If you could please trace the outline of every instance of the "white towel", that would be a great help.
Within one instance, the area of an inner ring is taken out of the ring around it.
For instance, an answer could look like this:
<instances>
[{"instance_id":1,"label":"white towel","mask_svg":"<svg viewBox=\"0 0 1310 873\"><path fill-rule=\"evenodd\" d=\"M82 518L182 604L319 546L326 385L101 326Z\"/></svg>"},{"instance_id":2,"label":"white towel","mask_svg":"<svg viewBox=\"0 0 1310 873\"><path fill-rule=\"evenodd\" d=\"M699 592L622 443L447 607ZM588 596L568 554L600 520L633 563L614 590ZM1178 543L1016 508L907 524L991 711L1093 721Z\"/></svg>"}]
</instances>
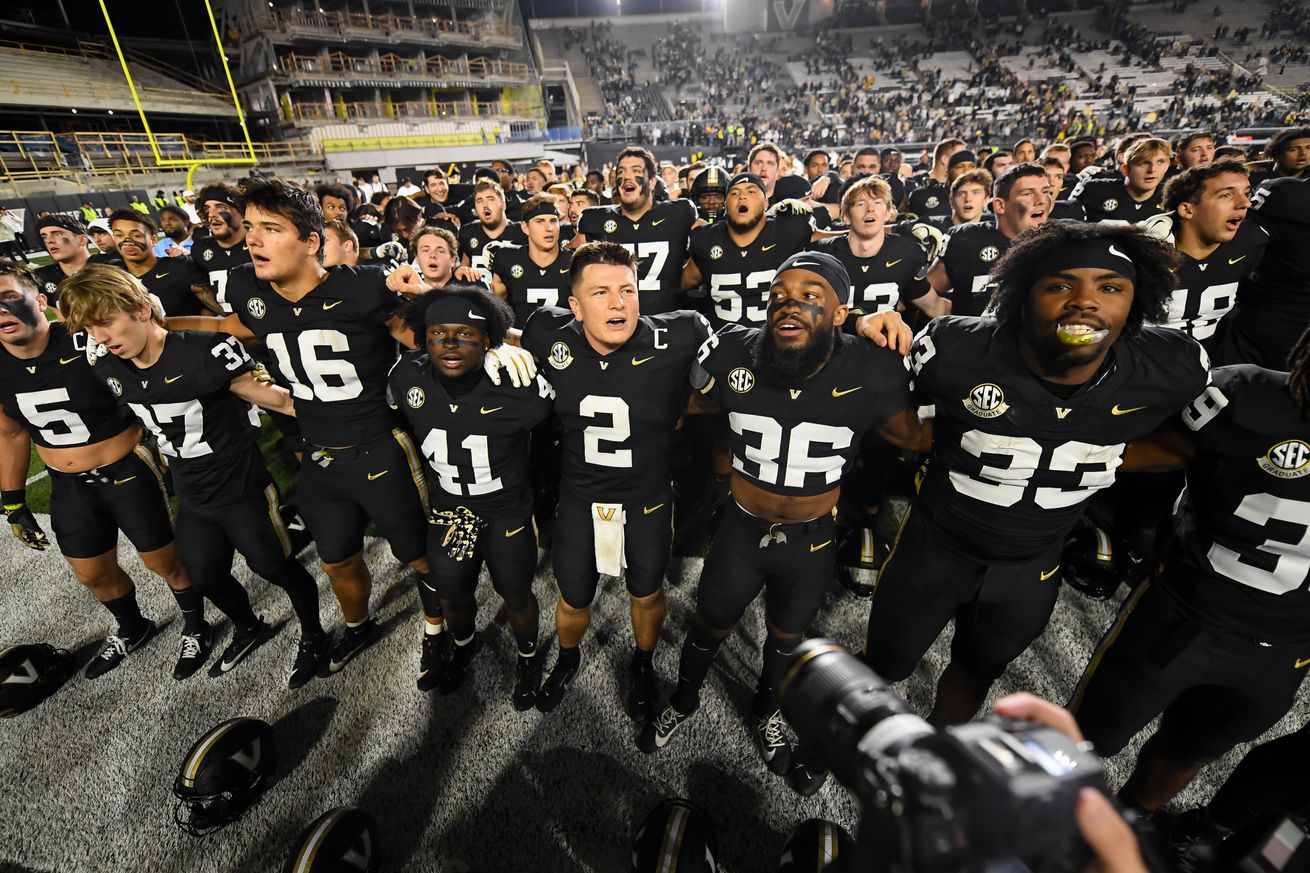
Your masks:
<instances>
[{"instance_id":1,"label":"white towel","mask_svg":"<svg viewBox=\"0 0 1310 873\"><path fill-rule=\"evenodd\" d=\"M598 573L618 577L626 566L624 543L625 515L622 504L604 503L592 503L592 514L596 566Z\"/></svg>"}]
</instances>

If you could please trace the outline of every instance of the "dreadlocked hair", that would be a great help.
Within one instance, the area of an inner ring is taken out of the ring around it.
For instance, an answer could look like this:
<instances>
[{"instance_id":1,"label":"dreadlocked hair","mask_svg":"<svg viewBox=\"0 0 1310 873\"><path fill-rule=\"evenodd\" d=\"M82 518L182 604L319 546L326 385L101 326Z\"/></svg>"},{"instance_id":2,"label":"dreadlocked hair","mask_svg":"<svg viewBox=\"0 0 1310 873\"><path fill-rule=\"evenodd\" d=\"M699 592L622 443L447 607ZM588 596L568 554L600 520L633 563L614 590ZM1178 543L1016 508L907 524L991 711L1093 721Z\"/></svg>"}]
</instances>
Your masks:
<instances>
[{"instance_id":1,"label":"dreadlocked hair","mask_svg":"<svg viewBox=\"0 0 1310 873\"><path fill-rule=\"evenodd\" d=\"M1307 329L1300 337L1289 354L1288 363L1289 373L1287 383L1289 391L1302 412L1303 417L1310 418L1310 329Z\"/></svg>"},{"instance_id":2,"label":"dreadlocked hair","mask_svg":"<svg viewBox=\"0 0 1310 873\"><path fill-rule=\"evenodd\" d=\"M1132 303L1123 333L1127 335L1137 335L1143 323L1155 323L1165 320L1169 301L1176 286L1176 272L1180 258L1172 247L1132 226L1055 221L1042 224L1017 236L1008 250L992 269L990 278L996 286L990 301L990 311L1001 325L1016 326L1023 320L1032 288L1042 277L1037 271L1050 252L1066 243L1095 239L1104 239L1132 260L1137 272Z\"/></svg>"}]
</instances>

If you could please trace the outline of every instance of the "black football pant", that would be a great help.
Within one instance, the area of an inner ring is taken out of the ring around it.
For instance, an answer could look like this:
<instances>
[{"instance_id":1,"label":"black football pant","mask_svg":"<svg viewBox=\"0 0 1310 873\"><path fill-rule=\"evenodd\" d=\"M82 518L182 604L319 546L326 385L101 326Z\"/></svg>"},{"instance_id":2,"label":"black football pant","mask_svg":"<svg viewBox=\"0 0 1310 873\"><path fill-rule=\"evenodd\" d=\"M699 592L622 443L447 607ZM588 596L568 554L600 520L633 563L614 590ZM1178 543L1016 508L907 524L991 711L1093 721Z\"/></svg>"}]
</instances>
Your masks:
<instances>
[{"instance_id":1,"label":"black football pant","mask_svg":"<svg viewBox=\"0 0 1310 873\"><path fill-rule=\"evenodd\" d=\"M1295 732L1257 746L1246 755L1206 808L1211 818L1225 828L1236 830L1275 814L1287 812L1304 817L1310 814L1310 723Z\"/></svg>"},{"instance_id":2,"label":"black football pant","mask_svg":"<svg viewBox=\"0 0 1310 873\"><path fill-rule=\"evenodd\" d=\"M84 559L104 554L117 546L120 529L139 552L152 552L174 542L174 532L161 471L148 449L138 446L120 460L84 473L66 473L48 467L51 483L51 524L61 553L69 558Z\"/></svg>"},{"instance_id":3,"label":"black football pant","mask_svg":"<svg viewBox=\"0 0 1310 873\"><path fill-rule=\"evenodd\" d=\"M553 568L562 599L574 609L585 609L593 601L599 580L596 567L595 542L591 503L561 491L557 508L552 549ZM672 495L666 495L644 503L625 504L624 547L626 565L624 576L630 594L634 597L647 597L660 590L669 558L672 535Z\"/></svg>"}]
</instances>

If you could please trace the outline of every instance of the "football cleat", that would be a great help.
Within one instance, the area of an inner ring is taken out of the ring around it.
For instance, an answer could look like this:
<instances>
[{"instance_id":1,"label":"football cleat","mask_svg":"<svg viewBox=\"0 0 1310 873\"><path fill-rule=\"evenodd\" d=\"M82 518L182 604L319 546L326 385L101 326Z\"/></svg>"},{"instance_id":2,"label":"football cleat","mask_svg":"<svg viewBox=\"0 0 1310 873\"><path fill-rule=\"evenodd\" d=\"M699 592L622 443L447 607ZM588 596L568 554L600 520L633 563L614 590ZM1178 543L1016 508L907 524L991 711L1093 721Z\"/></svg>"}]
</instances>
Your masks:
<instances>
[{"instance_id":1,"label":"football cleat","mask_svg":"<svg viewBox=\"0 0 1310 873\"><path fill-rule=\"evenodd\" d=\"M253 651L269 639L270 626L257 616L256 622L249 627L237 629L234 633L232 639L223 652L219 661L211 670L211 676L217 676L230 672Z\"/></svg>"},{"instance_id":2,"label":"football cleat","mask_svg":"<svg viewBox=\"0 0 1310 873\"><path fill-rule=\"evenodd\" d=\"M192 836L200 836L234 822L259 799L275 769L276 755L273 730L267 722L251 718L235 718L217 725L198 740L188 753L174 782L173 791L178 800L174 815L177 825Z\"/></svg>"},{"instance_id":3,"label":"football cleat","mask_svg":"<svg viewBox=\"0 0 1310 873\"><path fill-rule=\"evenodd\" d=\"M303 638L299 641L296 656L288 680L288 687L293 690L302 687L316 675L328 653L330 645L330 636L321 632L315 636Z\"/></svg>"},{"instance_id":4,"label":"football cleat","mask_svg":"<svg viewBox=\"0 0 1310 873\"><path fill-rule=\"evenodd\" d=\"M797 759L788 773L788 781L794 791L804 797L811 797L820 790L826 782L829 775L827 769L813 760L809 760L798 754Z\"/></svg>"},{"instance_id":5,"label":"football cleat","mask_svg":"<svg viewBox=\"0 0 1310 873\"><path fill-rule=\"evenodd\" d=\"M134 636L123 636L119 634L110 634L97 654L86 668L85 675L87 679L95 679L114 669L125 659L128 653L138 648L150 639L157 629L153 621L146 619L140 632Z\"/></svg>"},{"instance_id":6,"label":"football cleat","mask_svg":"<svg viewBox=\"0 0 1310 873\"><path fill-rule=\"evenodd\" d=\"M517 656L517 676L511 699L516 710L522 712L529 710L535 705L539 692L542 655L538 653L531 657Z\"/></svg>"},{"instance_id":7,"label":"football cleat","mask_svg":"<svg viewBox=\"0 0 1310 873\"><path fill-rule=\"evenodd\" d=\"M536 703L539 712L550 712L557 708L564 698L580 666L580 662L575 661L570 665L565 665L557 661L539 690Z\"/></svg>"},{"instance_id":8,"label":"football cleat","mask_svg":"<svg viewBox=\"0 0 1310 873\"><path fill-rule=\"evenodd\" d=\"M463 646L456 644L450 645L450 650L445 668L440 674L437 684L437 689L440 694L445 695L453 693L462 686L468 668L481 647L482 642L480 634L475 632L471 641Z\"/></svg>"},{"instance_id":9,"label":"football cleat","mask_svg":"<svg viewBox=\"0 0 1310 873\"><path fill-rule=\"evenodd\" d=\"M1215 867L1217 859L1217 849L1227 835L1219 833L1209 822L1203 808L1187 810L1176 818L1168 834L1169 853L1178 870L1184 873L1206 873Z\"/></svg>"},{"instance_id":10,"label":"football cleat","mask_svg":"<svg viewBox=\"0 0 1310 873\"><path fill-rule=\"evenodd\" d=\"M791 768L792 760L792 748L785 731L785 723L780 711L774 711L773 714L755 720L755 735L761 756L769 770L776 775L786 775Z\"/></svg>"},{"instance_id":11,"label":"football cleat","mask_svg":"<svg viewBox=\"0 0 1310 873\"><path fill-rule=\"evenodd\" d=\"M420 662L420 672L416 684L419 691L427 692L435 688L446 666L449 633L444 631L438 634L423 633L422 648Z\"/></svg>"},{"instance_id":12,"label":"football cleat","mask_svg":"<svg viewBox=\"0 0 1310 873\"><path fill-rule=\"evenodd\" d=\"M651 716L656 697L656 677L651 660L640 660L634 656L629 668L629 685L627 703L627 711L631 718L638 723L645 723Z\"/></svg>"},{"instance_id":13,"label":"football cleat","mask_svg":"<svg viewBox=\"0 0 1310 873\"><path fill-rule=\"evenodd\" d=\"M638 745L641 751L650 754L667 745L673 735L694 713L681 713L670 704L666 704L656 715L654 719L645 723L639 736Z\"/></svg>"},{"instance_id":14,"label":"football cleat","mask_svg":"<svg viewBox=\"0 0 1310 873\"><path fill-rule=\"evenodd\" d=\"M0 718L13 717L34 707L57 691L75 671L76 666L71 652L41 643L13 646L0 653Z\"/></svg>"},{"instance_id":15,"label":"football cleat","mask_svg":"<svg viewBox=\"0 0 1310 873\"><path fill-rule=\"evenodd\" d=\"M173 678L180 681L194 675L204 664L212 650L214 633L211 625L205 623L200 631L194 634L182 634L180 641L180 653L173 672Z\"/></svg>"},{"instance_id":16,"label":"football cleat","mask_svg":"<svg viewBox=\"0 0 1310 873\"><path fill-rule=\"evenodd\" d=\"M356 656L375 641L378 635L378 628L376 622L371 617L357 627L347 627L340 638L331 650L329 656L320 672L326 676L340 671Z\"/></svg>"}]
</instances>

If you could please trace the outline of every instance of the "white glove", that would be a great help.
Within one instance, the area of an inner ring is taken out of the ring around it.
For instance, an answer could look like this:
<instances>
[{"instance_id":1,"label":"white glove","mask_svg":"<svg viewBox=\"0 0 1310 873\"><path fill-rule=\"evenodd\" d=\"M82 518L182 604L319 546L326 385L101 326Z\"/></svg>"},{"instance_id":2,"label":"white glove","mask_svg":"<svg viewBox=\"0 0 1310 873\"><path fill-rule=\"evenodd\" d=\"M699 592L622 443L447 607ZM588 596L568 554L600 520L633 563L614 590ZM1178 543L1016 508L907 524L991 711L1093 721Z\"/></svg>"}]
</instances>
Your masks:
<instances>
[{"instance_id":1,"label":"white glove","mask_svg":"<svg viewBox=\"0 0 1310 873\"><path fill-rule=\"evenodd\" d=\"M775 216L781 214L808 216L812 215L812 211L811 207L799 199L790 198L781 201L768 209L766 215L771 216Z\"/></svg>"},{"instance_id":2,"label":"white glove","mask_svg":"<svg viewBox=\"0 0 1310 873\"><path fill-rule=\"evenodd\" d=\"M375 250L375 257L379 259L390 260L398 264L406 262L408 255L408 250L404 243L393 240L380 244Z\"/></svg>"},{"instance_id":3,"label":"white glove","mask_svg":"<svg viewBox=\"0 0 1310 873\"><path fill-rule=\"evenodd\" d=\"M87 332L86 337L86 358L89 365L94 365L99 358L103 357L109 353L108 347L98 343Z\"/></svg>"},{"instance_id":4,"label":"white glove","mask_svg":"<svg viewBox=\"0 0 1310 873\"><path fill-rule=\"evenodd\" d=\"M925 253L927 265L931 266L941 254L945 246L944 236L937 227L931 224L919 222L912 225L910 229L910 234L920 246Z\"/></svg>"},{"instance_id":5,"label":"white glove","mask_svg":"<svg viewBox=\"0 0 1310 873\"><path fill-rule=\"evenodd\" d=\"M1162 213L1151 217L1140 223L1142 230L1149 236L1171 245L1175 245L1174 228L1175 221L1173 213Z\"/></svg>"},{"instance_id":6,"label":"white glove","mask_svg":"<svg viewBox=\"0 0 1310 873\"><path fill-rule=\"evenodd\" d=\"M531 353L518 347L506 343L486 351L483 367L488 376L495 385L501 385L500 370L506 370L512 386L522 388L531 384L537 373L536 363Z\"/></svg>"},{"instance_id":7,"label":"white glove","mask_svg":"<svg viewBox=\"0 0 1310 873\"><path fill-rule=\"evenodd\" d=\"M1090 164L1077 173L1077 178L1084 181L1100 177L1103 168L1096 164Z\"/></svg>"}]
</instances>

